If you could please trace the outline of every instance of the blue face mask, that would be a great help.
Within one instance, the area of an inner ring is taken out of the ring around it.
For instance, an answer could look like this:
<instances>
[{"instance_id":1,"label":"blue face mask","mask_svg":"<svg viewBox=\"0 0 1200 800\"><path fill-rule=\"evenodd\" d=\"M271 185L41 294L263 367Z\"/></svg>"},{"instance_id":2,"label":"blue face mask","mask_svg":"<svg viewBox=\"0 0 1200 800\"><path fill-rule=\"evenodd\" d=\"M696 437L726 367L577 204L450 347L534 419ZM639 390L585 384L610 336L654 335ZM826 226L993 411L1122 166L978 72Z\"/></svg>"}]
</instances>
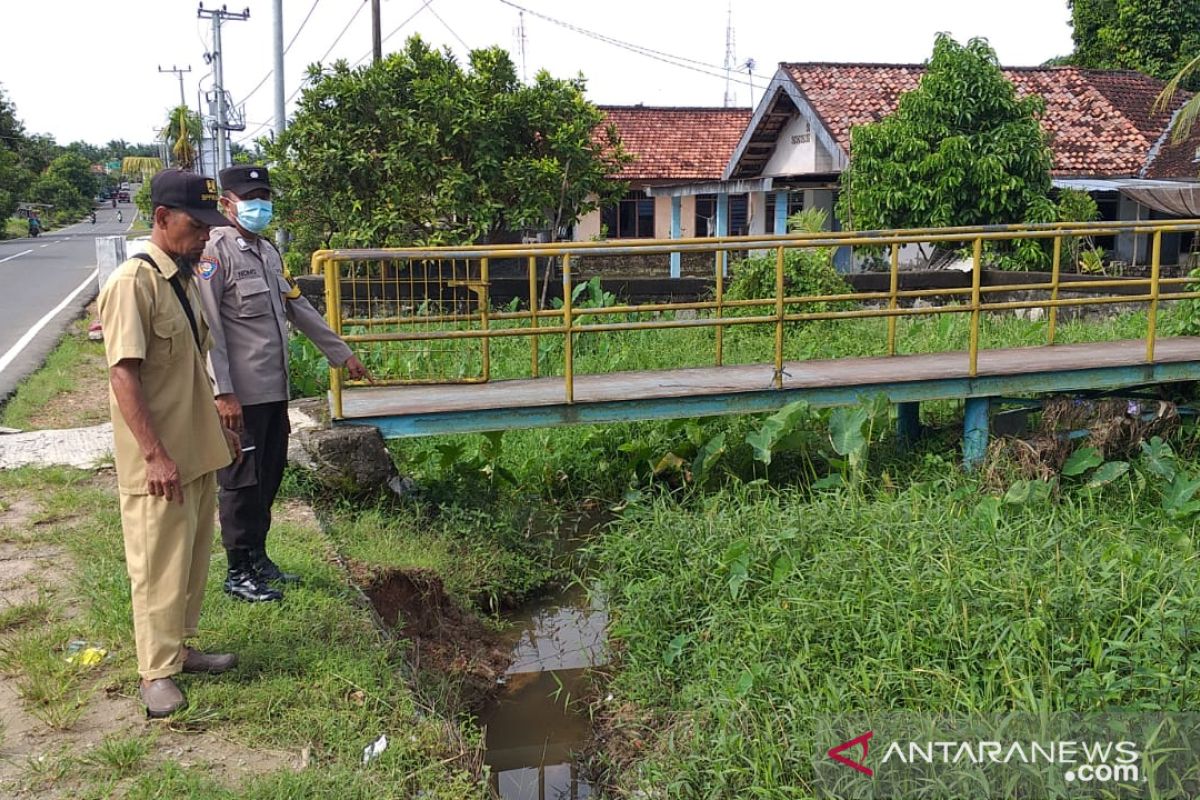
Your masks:
<instances>
[{"instance_id":1,"label":"blue face mask","mask_svg":"<svg viewBox=\"0 0 1200 800\"><path fill-rule=\"evenodd\" d=\"M238 224L244 229L253 233L261 233L270 223L273 216L273 206L271 201L257 199L253 200L239 200L236 205L236 215Z\"/></svg>"}]
</instances>

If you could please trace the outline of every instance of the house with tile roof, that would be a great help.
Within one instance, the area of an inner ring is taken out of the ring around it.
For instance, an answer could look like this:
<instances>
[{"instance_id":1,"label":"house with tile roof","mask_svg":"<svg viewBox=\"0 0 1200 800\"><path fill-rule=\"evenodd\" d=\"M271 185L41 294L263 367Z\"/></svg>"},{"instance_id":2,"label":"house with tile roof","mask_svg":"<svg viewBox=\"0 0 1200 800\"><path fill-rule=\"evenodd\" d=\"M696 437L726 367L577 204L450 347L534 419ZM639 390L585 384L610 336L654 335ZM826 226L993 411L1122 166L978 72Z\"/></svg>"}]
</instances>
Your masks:
<instances>
[{"instance_id":1,"label":"house with tile roof","mask_svg":"<svg viewBox=\"0 0 1200 800\"><path fill-rule=\"evenodd\" d=\"M751 108L693 107L657 107L638 105L634 106L600 106L606 117L604 125L615 125L625 149L633 158L617 177L629 183L628 193L618 204L581 217L573 228L576 241L598 238L603 234L607 238L672 238L672 208L670 197L654 197L648 194L648 189L715 181L719 181L751 118ZM689 195L680 205L675 238L709 235L714 232L716 194L709 196ZM745 217L744 202L741 217Z\"/></svg>"},{"instance_id":2,"label":"house with tile roof","mask_svg":"<svg viewBox=\"0 0 1200 800\"><path fill-rule=\"evenodd\" d=\"M851 158L850 134L852 127L880 120L897 109L900 95L916 88L926 68L922 65L830 63L781 63L740 136L718 179L647 187L652 196L680 201L693 195L746 195L746 233L784 232L789 207L819 207L828 211L833 228L840 227L833 213L839 177ZM1181 92L1168 111L1155 113L1153 106L1164 82L1135 72L1092 70L1070 67L1004 68L1004 72L1020 95L1039 94L1047 105L1042 121L1053 156L1052 182L1059 188L1076 188L1091 192L1098 202L1104 219L1146 219L1179 214L1179 208L1194 209L1188 215L1200 215L1200 164L1195 160L1200 132L1180 144L1170 143L1169 126L1175 112L1190 96ZM1098 243L1120 260L1143 264L1147 257L1147 237L1126 236ZM1190 245L1190 238L1177 236L1163 243L1168 260ZM732 230L718 220L716 230Z\"/></svg>"}]
</instances>

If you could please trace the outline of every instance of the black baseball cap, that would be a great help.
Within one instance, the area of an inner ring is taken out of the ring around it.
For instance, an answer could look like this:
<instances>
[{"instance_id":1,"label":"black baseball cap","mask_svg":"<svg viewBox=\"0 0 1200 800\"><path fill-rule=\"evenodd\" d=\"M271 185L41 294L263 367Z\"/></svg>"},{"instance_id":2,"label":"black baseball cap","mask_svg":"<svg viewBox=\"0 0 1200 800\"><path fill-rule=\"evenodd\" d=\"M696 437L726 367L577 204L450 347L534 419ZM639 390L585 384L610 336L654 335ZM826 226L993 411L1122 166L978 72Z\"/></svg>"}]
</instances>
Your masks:
<instances>
[{"instance_id":1,"label":"black baseball cap","mask_svg":"<svg viewBox=\"0 0 1200 800\"><path fill-rule=\"evenodd\" d=\"M239 164L220 171L219 175L222 188L240 196L259 189L271 191L268 169L262 166Z\"/></svg>"},{"instance_id":2,"label":"black baseball cap","mask_svg":"<svg viewBox=\"0 0 1200 800\"><path fill-rule=\"evenodd\" d=\"M155 174L151 180L151 205L153 209L159 206L182 210L199 223L213 227L230 225L229 220L218 210L217 201L218 194L216 181L209 177L177 169L164 169Z\"/></svg>"}]
</instances>

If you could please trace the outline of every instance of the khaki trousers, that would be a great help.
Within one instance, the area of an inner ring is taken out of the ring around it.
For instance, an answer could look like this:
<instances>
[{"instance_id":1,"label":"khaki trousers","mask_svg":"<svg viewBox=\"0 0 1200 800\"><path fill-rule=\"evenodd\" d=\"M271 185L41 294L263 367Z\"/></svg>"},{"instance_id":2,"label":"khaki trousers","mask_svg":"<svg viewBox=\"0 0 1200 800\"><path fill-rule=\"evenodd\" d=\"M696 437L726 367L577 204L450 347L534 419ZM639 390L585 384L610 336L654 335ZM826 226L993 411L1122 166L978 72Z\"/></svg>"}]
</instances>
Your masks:
<instances>
[{"instance_id":1,"label":"khaki trousers","mask_svg":"<svg viewBox=\"0 0 1200 800\"><path fill-rule=\"evenodd\" d=\"M183 505L150 495L120 494L126 564L130 580L138 669L142 678L149 680L172 676L182 670L181 649L185 638L196 635L208 573L216 503L216 473L208 473L183 486Z\"/></svg>"}]
</instances>

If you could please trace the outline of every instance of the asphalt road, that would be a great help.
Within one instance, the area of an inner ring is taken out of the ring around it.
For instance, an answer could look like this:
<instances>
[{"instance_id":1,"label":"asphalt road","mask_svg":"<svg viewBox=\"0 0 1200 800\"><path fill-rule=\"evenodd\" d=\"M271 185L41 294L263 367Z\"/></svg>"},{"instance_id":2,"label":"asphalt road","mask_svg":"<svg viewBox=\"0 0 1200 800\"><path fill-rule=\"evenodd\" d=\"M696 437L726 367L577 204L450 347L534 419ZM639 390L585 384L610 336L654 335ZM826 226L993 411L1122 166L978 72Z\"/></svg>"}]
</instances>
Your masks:
<instances>
[{"instance_id":1,"label":"asphalt road","mask_svg":"<svg viewBox=\"0 0 1200 800\"><path fill-rule=\"evenodd\" d=\"M0 399L7 398L22 379L37 369L55 346L70 322L78 317L97 293L95 236L125 234L131 227L136 209L131 203L121 203L116 210L109 206L96 209L97 220L94 225L88 220L32 238L0 240ZM117 210L122 212L123 222L116 222Z\"/></svg>"}]
</instances>

